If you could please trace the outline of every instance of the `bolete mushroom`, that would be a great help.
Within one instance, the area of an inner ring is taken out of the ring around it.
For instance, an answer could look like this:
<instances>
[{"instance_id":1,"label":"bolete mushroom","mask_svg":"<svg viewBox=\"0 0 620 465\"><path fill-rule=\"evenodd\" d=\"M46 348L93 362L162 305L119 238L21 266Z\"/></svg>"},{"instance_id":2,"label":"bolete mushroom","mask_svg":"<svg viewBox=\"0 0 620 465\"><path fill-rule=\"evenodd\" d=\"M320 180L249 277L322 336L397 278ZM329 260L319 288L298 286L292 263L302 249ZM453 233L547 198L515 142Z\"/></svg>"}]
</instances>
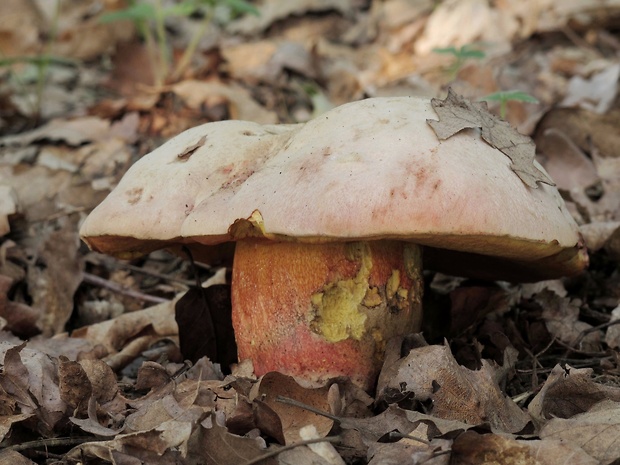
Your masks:
<instances>
[{"instance_id":1,"label":"bolete mushroom","mask_svg":"<svg viewBox=\"0 0 620 465\"><path fill-rule=\"evenodd\" d=\"M387 339L420 329L422 280L422 249L426 263L432 268L467 276L518 281L531 281L577 274L587 265L587 256L576 226L557 190L550 185L526 186L511 168L511 159L481 139L479 131L469 129L440 141L426 120L438 118L429 100L403 97L369 99L340 106L304 124L263 126L252 122L230 121L210 123L184 131L133 165L110 195L88 216L81 229L82 239L94 250L126 259L161 248L189 247L200 261L230 255L235 244L232 284L233 320L240 359L251 358L257 375L276 370L317 385L334 376L345 375L364 388L371 389L380 368Z\"/></svg>"}]
</instances>

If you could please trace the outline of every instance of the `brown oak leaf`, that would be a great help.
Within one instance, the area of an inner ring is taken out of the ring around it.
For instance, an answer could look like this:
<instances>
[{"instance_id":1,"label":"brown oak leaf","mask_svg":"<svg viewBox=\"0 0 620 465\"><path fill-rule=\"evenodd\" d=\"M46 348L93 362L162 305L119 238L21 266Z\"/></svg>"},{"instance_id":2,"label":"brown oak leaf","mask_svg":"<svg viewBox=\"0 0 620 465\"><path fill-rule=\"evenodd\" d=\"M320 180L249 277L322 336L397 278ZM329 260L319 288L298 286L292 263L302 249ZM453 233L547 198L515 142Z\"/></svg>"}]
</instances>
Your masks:
<instances>
[{"instance_id":1,"label":"brown oak leaf","mask_svg":"<svg viewBox=\"0 0 620 465\"><path fill-rule=\"evenodd\" d=\"M535 144L529 137L521 134L507 123L488 111L486 102L471 102L449 89L445 100L432 99L431 103L439 117L439 121L427 119L427 123L431 126L440 140L444 140L467 128L479 128L483 140L509 157L512 161L511 168L528 187L538 188L537 182L555 185L553 181L541 170L534 164L535 154Z\"/></svg>"}]
</instances>

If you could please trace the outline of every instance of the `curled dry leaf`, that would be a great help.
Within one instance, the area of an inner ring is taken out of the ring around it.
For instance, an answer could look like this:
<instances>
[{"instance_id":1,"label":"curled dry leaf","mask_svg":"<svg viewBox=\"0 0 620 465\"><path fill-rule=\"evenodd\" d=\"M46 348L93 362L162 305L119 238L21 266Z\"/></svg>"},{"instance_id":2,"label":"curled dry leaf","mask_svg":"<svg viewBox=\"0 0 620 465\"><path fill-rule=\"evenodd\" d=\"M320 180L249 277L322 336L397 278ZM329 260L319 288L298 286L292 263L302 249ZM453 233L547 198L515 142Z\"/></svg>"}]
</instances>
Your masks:
<instances>
[{"instance_id":1,"label":"curled dry leaf","mask_svg":"<svg viewBox=\"0 0 620 465\"><path fill-rule=\"evenodd\" d=\"M592 369L588 368L578 369L567 366L566 369L557 364L541 389L528 406L528 410L533 419L541 424L553 418L569 418L588 411L597 404L607 399L620 403L620 388L598 384L592 378Z\"/></svg>"},{"instance_id":2,"label":"curled dry leaf","mask_svg":"<svg viewBox=\"0 0 620 465\"><path fill-rule=\"evenodd\" d=\"M379 399L394 398L397 392L401 396L409 394L416 400L423 402L432 401L432 415L439 418L459 420L472 425L488 423L493 430L513 433L522 430L529 421L529 416L525 413L513 402L503 394L498 384L497 366L483 359L481 369L474 371L459 365L447 346L434 346L416 347L405 357L392 364L385 364L379 379L377 391Z\"/></svg>"},{"instance_id":3,"label":"curled dry leaf","mask_svg":"<svg viewBox=\"0 0 620 465\"><path fill-rule=\"evenodd\" d=\"M535 160L535 146L533 141L527 136L521 134L504 121L487 111L486 102L473 103L449 89L447 98L443 100L435 99L430 100L440 120L427 120L439 139L444 140L465 129L472 128L477 128L481 130L481 136L488 144L504 153L512 160L511 168L528 187L537 188L539 182L551 185L555 185Z\"/></svg>"},{"instance_id":4,"label":"curled dry leaf","mask_svg":"<svg viewBox=\"0 0 620 465\"><path fill-rule=\"evenodd\" d=\"M133 463L137 460L154 465L165 465L173 463L180 463L181 455L178 449L186 445L192 431L192 425L187 422L171 420L157 426L151 430L117 435L113 440L105 441L84 443L72 449L66 456L69 460L82 461L84 457L91 458L99 458L114 463Z\"/></svg>"},{"instance_id":5,"label":"curled dry leaf","mask_svg":"<svg viewBox=\"0 0 620 465\"><path fill-rule=\"evenodd\" d=\"M72 337L81 338L91 342L94 346L99 345L103 346L108 354L105 360L114 370L120 369L137 357L141 352L157 341L166 338L175 339L178 330L174 317L174 301L170 301L142 310L122 315L111 320L78 329L72 333Z\"/></svg>"}]
</instances>

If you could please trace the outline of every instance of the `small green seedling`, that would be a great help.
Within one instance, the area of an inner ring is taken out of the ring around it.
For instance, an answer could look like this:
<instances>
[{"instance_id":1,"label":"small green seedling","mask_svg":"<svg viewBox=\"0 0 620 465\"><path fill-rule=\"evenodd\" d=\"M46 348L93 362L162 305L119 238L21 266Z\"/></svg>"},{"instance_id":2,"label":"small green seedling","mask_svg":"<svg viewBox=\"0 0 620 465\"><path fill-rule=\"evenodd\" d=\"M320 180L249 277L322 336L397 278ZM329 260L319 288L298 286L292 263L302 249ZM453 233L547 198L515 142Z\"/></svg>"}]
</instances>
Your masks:
<instances>
[{"instance_id":1,"label":"small green seedling","mask_svg":"<svg viewBox=\"0 0 620 465\"><path fill-rule=\"evenodd\" d=\"M9 75L17 85L25 96L28 96L27 101L30 106L30 115L36 125L41 116L43 96L48 79L51 66L77 66L79 61L71 59L52 55L49 52L56 40L60 10L60 0L57 0L54 6L53 13L51 17L50 28L46 39L43 44L43 49L39 54L35 55L4 57L0 56L0 67L9 69ZM15 65L23 65L19 72L17 72L11 68ZM33 93L31 83L35 83L35 89Z\"/></svg>"},{"instance_id":2,"label":"small green seedling","mask_svg":"<svg viewBox=\"0 0 620 465\"><path fill-rule=\"evenodd\" d=\"M104 14L101 18L102 22L129 20L133 22L144 39L149 53L154 74L156 86L162 85L167 78L174 80L178 79L188 67L202 37L211 25L216 13L216 8L224 8L228 10L228 17L233 18L247 13L256 15L260 14L256 7L245 0L183 0L169 7L164 7L161 0L157 0L153 3L148 3L143 0L133 0L126 9ZM192 36L173 72L170 72L172 55L167 39L165 22L166 18L195 15L197 13L202 14L201 25Z\"/></svg>"},{"instance_id":3,"label":"small green seedling","mask_svg":"<svg viewBox=\"0 0 620 465\"><path fill-rule=\"evenodd\" d=\"M486 55L484 51L478 49L472 48L472 45L464 45L459 48L453 46L444 48L434 48L433 53L452 55L456 60L446 69L451 76L451 80L455 78L459 71L468 59L483 59Z\"/></svg>"},{"instance_id":4,"label":"small green seedling","mask_svg":"<svg viewBox=\"0 0 620 465\"><path fill-rule=\"evenodd\" d=\"M496 101L500 101L500 117L505 118L506 114L507 102L512 101L519 101L529 103L533 103L538 104L539 102L536 98L522 91L516 90L510 91L502 91L490 94L486 96L481 98L481 100Z\"/></svg>"}]
</instances>

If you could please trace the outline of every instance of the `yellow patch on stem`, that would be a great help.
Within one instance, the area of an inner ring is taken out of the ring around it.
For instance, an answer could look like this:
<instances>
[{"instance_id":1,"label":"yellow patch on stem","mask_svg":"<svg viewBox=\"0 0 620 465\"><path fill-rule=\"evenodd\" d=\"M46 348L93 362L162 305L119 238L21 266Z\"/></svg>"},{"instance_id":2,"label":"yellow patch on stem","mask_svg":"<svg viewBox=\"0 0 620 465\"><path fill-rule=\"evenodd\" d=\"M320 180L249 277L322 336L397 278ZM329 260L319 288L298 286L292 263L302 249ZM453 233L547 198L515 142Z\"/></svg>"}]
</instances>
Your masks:
<instances>
[{"instance_id":1,"label":"yellow patch on stem","mask_svg":"<svg viewBox=\"0 0 620 465\"><path fill-rule=\"evenodd\" d=\"M370 288L369 279L372 268L372 257L368 244L363 242L347 244L347 254L349 259L360 262L360 268L357 274L352 278L338 280L325 285L321 291L312 295L311 300L314 309L315 317L311 324L312 329L330 342L336 342L351 338L359 341L364 334L367 315L361 312L359 308L362 304Z\"/></svg>"}]
</instances>

